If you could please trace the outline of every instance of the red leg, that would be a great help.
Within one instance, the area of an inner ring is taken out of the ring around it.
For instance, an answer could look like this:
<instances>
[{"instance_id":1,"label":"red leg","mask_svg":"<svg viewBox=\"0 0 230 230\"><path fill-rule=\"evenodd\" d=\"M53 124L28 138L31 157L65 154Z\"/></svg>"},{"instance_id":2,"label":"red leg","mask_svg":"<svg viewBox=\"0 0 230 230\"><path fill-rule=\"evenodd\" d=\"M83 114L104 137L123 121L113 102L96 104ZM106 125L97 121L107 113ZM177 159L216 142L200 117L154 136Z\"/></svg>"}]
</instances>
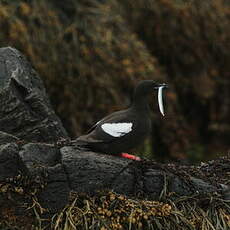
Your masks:
<instances>
[{"instance_id":1,"label":"red leg","mask_svg":"<svg viewBox=\"0 0 230 230\"><path fill-rule=\"evenodd\" d=\"M141 161L141 158L137 156L126 153L121 153L117 156L119 156L123 158L132 159L132 160Z\"/></svg>"}]
</instances>

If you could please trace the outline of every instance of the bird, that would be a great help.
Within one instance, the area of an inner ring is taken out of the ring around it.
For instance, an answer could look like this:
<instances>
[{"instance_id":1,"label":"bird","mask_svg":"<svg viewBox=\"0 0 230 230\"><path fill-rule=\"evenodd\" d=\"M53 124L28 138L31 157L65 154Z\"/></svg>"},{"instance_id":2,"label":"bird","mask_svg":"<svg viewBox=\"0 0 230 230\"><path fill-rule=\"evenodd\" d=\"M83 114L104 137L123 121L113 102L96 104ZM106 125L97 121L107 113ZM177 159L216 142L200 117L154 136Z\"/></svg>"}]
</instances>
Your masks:
<instances>
[{"instance_id":1,"label":"bird","mask_svg":"<svg viewBox=\"0 0 230 230\"><path fill-rule=\"evenodd\" d=\"M134 160L141 160L139 157L126 153L127 151L136 147L144 141L146 137L150 134L151 130L151 124L150 109L148 101L148 97L152 94L154 90L158 90L158 102L160 111L164 117L164 111L162 97L162 90L168 87L166 83L159 84L152 80L143 80L139 82L134 91L133 99L131 105L126 109L119 111L117 111L105 117L92 126L86 134L81 136L77 138L75 143L79 147L97 152L109 154L118 156Z\"/></svg>"}]
</instances>

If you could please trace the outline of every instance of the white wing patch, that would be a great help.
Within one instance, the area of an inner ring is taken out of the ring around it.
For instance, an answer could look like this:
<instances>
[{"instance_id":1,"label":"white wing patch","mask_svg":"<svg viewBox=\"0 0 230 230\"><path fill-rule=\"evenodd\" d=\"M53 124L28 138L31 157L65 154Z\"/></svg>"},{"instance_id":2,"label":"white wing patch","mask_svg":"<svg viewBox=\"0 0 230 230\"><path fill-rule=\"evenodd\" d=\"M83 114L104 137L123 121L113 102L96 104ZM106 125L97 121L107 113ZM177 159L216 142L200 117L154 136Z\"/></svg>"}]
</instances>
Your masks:
<instances>
[{"instance_id":1,"label":"white wing patch","mask_svg":"<svg viewBox=\"0 0 230 230\"><path fill-rule=\"evenodd\" d=\"M130 122L128 123L106 123L102 125L101 126L102 130L108 134L114 137L121 137L127 134L132 131L132 126L134 125Z\"/></svg>"}]
</instances>

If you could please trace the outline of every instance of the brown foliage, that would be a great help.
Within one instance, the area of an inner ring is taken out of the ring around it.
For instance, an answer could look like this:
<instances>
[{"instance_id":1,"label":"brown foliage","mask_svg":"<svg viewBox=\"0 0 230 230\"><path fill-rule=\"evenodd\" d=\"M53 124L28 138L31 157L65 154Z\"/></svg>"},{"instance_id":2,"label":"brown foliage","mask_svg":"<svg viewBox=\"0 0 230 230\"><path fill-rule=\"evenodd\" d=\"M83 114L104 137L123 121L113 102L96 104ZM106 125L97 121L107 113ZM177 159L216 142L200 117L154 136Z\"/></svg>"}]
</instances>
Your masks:
<instances>
[{"instance_id":1,"label":"brown foliage","mask_svg":"<svg viewBox=\"0 0 230 230\"><path fill-rule=\"evenodd\" d=\"M125 5L129 13L127 19L132 22L133 28L145 43L150 51L159 61L167 73L168 80L175 88L178 99L178 104L180 108L180 113L185 119L190 131L188 139L192 140L198 143L206 144L210 146L209 151L214 147L219 147L223 150L228 143L230 130L229 121L230 106L229 105L229 83L230 71L228 63L230 62L230 38L229 23L230 9L228 4L221 0L213 1L199 1L195 0L190 4L180 5L180 7L173 5L171 1L167 0L154 1L148 0L143 5L142 1L138 1L139 7L131 1L127 0Z\"/></svg>"}]
</instances>

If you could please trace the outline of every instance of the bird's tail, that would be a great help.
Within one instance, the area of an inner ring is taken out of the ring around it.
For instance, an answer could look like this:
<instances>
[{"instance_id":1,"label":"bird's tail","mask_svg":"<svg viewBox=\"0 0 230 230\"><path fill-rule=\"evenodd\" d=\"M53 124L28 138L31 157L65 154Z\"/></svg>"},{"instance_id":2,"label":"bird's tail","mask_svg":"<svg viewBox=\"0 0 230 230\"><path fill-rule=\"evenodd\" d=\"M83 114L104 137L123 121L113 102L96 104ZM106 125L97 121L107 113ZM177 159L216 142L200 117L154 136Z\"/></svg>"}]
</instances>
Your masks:
<instances>
[{"instance_id":1,"label":"bird's tail","mask_svg":"<svg viewBox=\"0 0 230 230\"><path fill-rule=\"evenodd\" d=\"M77 139L71 141L71 145L76 149L83 151L92 151L90 148L90 147L87 142L84 141L77 138Z\"/></svg>"}]
</instances>

